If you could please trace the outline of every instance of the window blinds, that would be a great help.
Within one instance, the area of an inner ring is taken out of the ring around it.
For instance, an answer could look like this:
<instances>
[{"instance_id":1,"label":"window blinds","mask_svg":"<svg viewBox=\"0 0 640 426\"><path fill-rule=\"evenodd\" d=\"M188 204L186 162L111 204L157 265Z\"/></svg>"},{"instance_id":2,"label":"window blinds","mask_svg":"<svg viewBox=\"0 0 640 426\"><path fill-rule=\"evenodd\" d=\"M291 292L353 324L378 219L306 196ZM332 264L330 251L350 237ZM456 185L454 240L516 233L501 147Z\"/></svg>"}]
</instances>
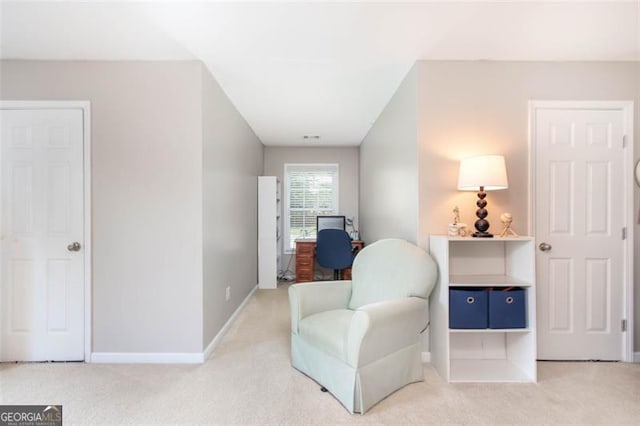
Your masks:
<instances>
[{"instance_id":1,"label":"window blinds","mask_svg":"<svg viewBox=\"0 0 640 426\"><path fill-rule=\"evenodd\" d=\"M285 238L288 238L289 250L295 246L294 240L298 238L314 238L316 234L316 215L335 215L338 211L338 164L285 164L285 179L287 191L287 198L285 206Z\"/></svg>"}]
</instances>

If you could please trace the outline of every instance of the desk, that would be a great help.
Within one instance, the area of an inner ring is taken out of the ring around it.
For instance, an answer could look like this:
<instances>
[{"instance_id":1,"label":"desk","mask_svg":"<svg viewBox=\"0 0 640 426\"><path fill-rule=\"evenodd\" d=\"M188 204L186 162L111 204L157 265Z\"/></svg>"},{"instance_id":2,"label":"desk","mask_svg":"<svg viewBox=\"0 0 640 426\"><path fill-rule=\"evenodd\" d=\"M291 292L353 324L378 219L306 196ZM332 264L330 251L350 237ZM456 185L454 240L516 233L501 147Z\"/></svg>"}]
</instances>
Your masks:
<instances>
[{"instance_id":1,"label":"desk","mask_svg":"<svg viewBox=\"0 0 640 426\"><path fill-rule=\"evenodd\" d=\"M309 282L314 280L315 255L316 241L315 239L295 239L296 247L296 260L295 264L296 272L296 282ZM352 240L351 243L356 250L356 255L364 246L364 242L360 240ZM343 269L343 279L347 280L351 280L351 268Z\"/></svg>"}]
</instances>

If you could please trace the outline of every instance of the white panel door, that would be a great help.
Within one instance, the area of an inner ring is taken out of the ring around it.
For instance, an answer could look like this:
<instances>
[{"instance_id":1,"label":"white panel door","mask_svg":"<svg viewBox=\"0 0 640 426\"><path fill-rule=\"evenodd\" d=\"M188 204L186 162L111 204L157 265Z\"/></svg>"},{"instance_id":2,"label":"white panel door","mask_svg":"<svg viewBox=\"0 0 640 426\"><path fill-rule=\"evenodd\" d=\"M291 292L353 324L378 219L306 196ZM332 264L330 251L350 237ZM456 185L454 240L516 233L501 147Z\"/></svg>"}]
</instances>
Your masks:
<instances>
[{"instance_id":1,"label":"white panel door","mask_svg":"<svg viewBox=\"0 0 640 426\"><path fill-rule=\"evenodd\" d=\"M84 359L84 285L83 160L83 121L81 109L57 110L0 110L1 154L1 266L0 306L1 336L0 361L52 361Z\"/></svg>"},{"instance_id":2,"label":"white panel door","mask_svg":"<svg viewBox=\"0 0 640 426\"><path fill-rule=\"evenodd\" d=\"M621 360L623 345L621 326L624 288L624 243L622 236L624 221L624 152L623 143L624 115L622 110L594 109L541 109L536 109L534 120L535 178L535 236L539 245L537 253L538 313L538 359L569 360Z\"/></svg>"}]
</instances>

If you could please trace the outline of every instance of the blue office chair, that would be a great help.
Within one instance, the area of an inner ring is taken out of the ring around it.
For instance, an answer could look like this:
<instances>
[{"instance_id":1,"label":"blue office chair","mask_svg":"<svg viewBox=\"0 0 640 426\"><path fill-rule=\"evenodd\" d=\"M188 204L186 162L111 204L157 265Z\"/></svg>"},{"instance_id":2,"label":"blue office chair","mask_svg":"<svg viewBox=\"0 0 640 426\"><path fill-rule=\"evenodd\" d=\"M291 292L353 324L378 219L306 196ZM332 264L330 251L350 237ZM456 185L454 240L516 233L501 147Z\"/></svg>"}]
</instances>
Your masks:
<instances>
[{"instance_id":1,"label":"blue office chair","mask_svg":"<svg viewBox=\"0 0 640 426\"><path fill-rule=\"evenodd\" d=\"M338 229L323 229L318 233L316 241L316 261L320 266L334 270L334 279L337 280L341 279L341 270L352 266L354 255L350 237L344 230Z\"/></svg>"}]
</instances>

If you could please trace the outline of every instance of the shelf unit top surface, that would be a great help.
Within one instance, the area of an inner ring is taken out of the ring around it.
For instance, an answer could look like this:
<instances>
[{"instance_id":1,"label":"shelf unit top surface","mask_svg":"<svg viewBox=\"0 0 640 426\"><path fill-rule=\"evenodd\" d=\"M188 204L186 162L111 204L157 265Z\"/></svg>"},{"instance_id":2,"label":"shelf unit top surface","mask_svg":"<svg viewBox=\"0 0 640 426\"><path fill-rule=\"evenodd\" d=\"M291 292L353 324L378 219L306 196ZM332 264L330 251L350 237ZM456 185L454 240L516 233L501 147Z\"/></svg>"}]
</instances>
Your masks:
<instances>
[{"instance_id":1,"label":"shelf unit top surface","mask_svg":"<svg viewBox=\"0 0 640 426\"><path fill-rule=\"evenodd\" d=\"M534 237L530 236L508 237L503 237L485 238L463 237L452 237L445 235L436 235L436 237L446 238L450 241L478 242L497 242L514 241L518 242L533 241Z\"/></svg>"}]
</instances>

